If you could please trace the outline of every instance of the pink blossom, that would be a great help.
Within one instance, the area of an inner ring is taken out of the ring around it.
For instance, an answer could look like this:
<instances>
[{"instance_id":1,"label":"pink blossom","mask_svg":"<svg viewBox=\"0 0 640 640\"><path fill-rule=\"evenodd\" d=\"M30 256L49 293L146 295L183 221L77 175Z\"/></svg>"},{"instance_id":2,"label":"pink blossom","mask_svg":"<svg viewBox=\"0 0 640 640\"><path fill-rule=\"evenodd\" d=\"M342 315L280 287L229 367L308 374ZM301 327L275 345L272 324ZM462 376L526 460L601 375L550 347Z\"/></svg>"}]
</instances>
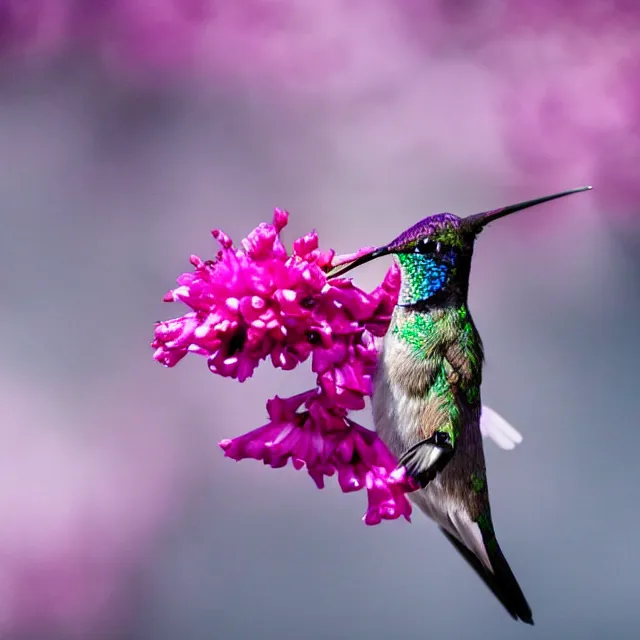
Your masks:
<instances>
[{"instance_id":1,"label":"pink blossom","mask_svg":"<svg viewBox=\"0 0 640 640\"><path fill-rule=\"evenodd\" d=\"M371 377L376 359L374 336L384 336L397 295L398 273L393 268L380 286L370 293L360 290L348 279L327 280L326 271L332 266L333 252L319 251L317 234L312 232L294 241L292 254L288 255L279 234L287 223L288 213L275 209L273 224L262 223L243 240L241 249L235 248L228 236L218 229L212 232L222 247L215 260L204 261L195 255L190 258L195 270L178 277L178 287L166 294L165 301L181 301L192 309L184 316L157 324L152 345L155 349L154 358L166 366L174 366L189 352L206 356L211 372L243 382L252 375L259 363L269 357L274 367L291 370L312 355L312 370L317 373L320 387L337 405L352 409L363 409L364 397L371 394Z\"/></svg>"},{"instance_id":2,"label":"pink blossom","mask_svg":"<svg viewBox=\"0 0 640 640\"><path fill-rule=\"evenodd\" d=\"M412 510L405 494L416 489L377 434L348 419L348 411L365 408L365 397L372 395L372 381L377 359L376 337L385 336L398 295L399 273L394 265L381 284L368 294L346 278L327 279L330 269L372 251L368 248L347 256L335 257L333 251L321 252L315 231L295 240L290 256L279 237L287 223L289 214L276 208L272 224L262 223L243 240L239 250L220 229L212 233L222 247L214 261L191 257L195 271L179 276L178 286L165 296L165 302L181 301L191 309L185 316L156 324L153 358L170 368L190 352L205 356L211 372L244 381L251 376L260 362L268 358L275 367L291 370L311 356L311 368L317 376L317 387L288 399L274 398L267 402L269 423L242 436L219 443L226 456L238 460L251 457L277 469L291 461L296 470L305 467L319 489L324 487L324 478L336 474L343 493L367 489L368 507L363 520L370 525L403 516L408 520Z\"/></svg>"},{"instance_id":3,"label":"pink blossom","mask_svg":"<svg viewBox=\"0 0 640 640\"><path fill-rule=\"evenodd\" d=\"M274 398L266 404L270 422L251 432L232 440L223 440L220 444L226 456L238 460L250 457L274 468L284 467L290 459L297 470L305 467L319 489L324 488L324 478L332 476L337 472L338 482L343 492L347 493L367 489L369 504L364 520L368 525L378 524L383 519L395 519L402 516L410 521L411 507L404 493L416 488L401 470L395 471L397 462L375 433L348 419L346 410L335 407L328 397L314 389L288 399Z\"/></svg>"}]
</instances>

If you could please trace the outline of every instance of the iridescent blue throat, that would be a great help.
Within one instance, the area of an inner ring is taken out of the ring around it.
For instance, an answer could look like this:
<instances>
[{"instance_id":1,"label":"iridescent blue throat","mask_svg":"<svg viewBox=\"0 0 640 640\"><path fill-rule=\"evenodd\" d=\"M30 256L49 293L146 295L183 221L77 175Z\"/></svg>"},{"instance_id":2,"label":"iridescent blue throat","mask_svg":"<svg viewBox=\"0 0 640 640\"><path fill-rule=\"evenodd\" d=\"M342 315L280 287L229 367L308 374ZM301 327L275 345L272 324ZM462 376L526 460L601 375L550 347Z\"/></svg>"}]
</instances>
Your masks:
<instances>
[{"instance_id":1,"label":"iridescent blue throat","mask_svg":"<svg viewBox=\"0 0 640 640\"><path fill-rule=\"evenodd\" d=\"M402 283L398 301L398 305L405 306L427 301L444 288L455 270L455 254L451 252L442 256L435 257L430 255L411 253L397 254L397 259L400 265L402 274Z\"/></svg>"}]
</instances>

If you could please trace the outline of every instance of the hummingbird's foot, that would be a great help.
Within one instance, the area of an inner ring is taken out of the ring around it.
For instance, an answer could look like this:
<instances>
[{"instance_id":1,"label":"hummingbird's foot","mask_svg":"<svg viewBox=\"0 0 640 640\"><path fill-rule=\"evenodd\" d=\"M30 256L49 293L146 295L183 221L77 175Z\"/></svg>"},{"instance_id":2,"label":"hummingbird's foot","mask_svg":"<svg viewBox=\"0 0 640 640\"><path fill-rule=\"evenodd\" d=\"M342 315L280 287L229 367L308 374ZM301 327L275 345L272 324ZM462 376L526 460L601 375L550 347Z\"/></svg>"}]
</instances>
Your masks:
<instances>
[{"instance_id":1,"label":"hummingbird's foot","mask_svg":"<svg viewBox=\"0 0 640 640\"><path fill-rule=\"evenodd\" d=\"M436 432L433 436L419 442L408 449L400 458L398 465L406 468L407 474L416 480L421 488L425 488L450 460L455 450L448 432Z\"/></svg>"}]
</instances>

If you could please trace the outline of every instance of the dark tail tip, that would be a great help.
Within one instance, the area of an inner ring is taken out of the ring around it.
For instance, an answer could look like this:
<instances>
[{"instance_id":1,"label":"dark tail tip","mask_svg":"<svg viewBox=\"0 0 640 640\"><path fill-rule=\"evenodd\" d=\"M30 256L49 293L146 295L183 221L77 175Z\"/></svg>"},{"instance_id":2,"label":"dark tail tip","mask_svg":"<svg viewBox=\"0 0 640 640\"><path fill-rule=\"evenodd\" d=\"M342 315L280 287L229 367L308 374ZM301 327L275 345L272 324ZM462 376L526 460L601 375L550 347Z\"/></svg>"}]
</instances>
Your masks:
<instances>
[{"instance_id":1,"label":"dark tail tip","mask_svg":"<svg viewBox=\"0 0 640 640\"><path fill-rule=\"evenodd\" d=\"M534 623L531 609L510 567L499 546L496 541L493 549L488 552L490 561L494 569L494 575L500 589L505 595L518 618L525 623L533 626Z\"/></svg>"},{"instance_id":2,"label":"dark tail tip","mask_svg":"<svg viewBox=\"0 0 640 640\"><path fill-rule=\"evenodd\" d=\"M441 529L445 536L472 567L487 586L501 603L512 618L533 626L534 622L531 609L517 581L497 543L489 545L487 552L494 571L493 573L487 570L480 560L464 545L445 530Z\"/></svg>"}]
</instances>

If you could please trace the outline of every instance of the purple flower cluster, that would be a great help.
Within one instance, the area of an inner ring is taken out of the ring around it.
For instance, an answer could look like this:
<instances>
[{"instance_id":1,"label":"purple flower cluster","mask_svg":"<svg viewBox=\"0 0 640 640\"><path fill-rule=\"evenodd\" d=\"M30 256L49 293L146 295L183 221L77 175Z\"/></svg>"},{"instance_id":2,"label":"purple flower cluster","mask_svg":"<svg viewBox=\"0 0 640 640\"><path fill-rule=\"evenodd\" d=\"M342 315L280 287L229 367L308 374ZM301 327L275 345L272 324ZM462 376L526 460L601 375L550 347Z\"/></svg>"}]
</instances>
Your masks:
<instances>
[{"instance_id":1,"label":"purple flower cluster","mask_svg":"<svg viewBox=\"0 0 640 640\"><path fill-rule=\"evenodd\" d=\"M252 375L259 363L269 357L274 367L290 370L310 357L318 387L288 399L274 398L267 402L269 423L242 436L219 443L227 456L236 460L252 458L278 469L291 460L296 470L305 467L319 488L324 487L324 478L337 472L339 485L344 492L367 489L369 504L364 520L368 525L403 516L408 520L412 510L405 494L416 488L376 434L349 419L347 412L364 408L366 396L370 396L377 357L375 338L385 335L398 294L400 272L392 266L382 283L369 294L359 289L348 278L327 279L328 270L371 250L337 258L332 251L319 251L317 234L312 232L295 241L290 256L279 238L289 214L276 208L272 224L262 223L242 241L242 248L235 248L229 237L218 229L212 232L222 247L215 260L204 261L193 255L190 260L196 270L178 277L178 286L165 296L165 301L181 301L192 310L182 317L156 324L153 357L167 367L175 366L189 351L206 357L210 371L243 382Z\"/></svg>"}]
</instances>

